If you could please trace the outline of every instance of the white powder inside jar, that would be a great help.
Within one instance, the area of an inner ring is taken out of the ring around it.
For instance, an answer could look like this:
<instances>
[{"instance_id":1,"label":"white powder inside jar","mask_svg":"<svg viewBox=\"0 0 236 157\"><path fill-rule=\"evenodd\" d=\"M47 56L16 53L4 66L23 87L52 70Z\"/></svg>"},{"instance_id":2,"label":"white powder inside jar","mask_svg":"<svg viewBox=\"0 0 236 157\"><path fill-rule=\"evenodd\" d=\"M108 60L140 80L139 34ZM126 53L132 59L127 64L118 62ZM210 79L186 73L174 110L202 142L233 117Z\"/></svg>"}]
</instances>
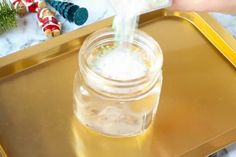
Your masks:
<instances>
[{"instance_id":1,"label":"white powder inside jar","mask_svg":"<svg viewBox=\"0 0 236 157\"><path fill-rule=\"evenodd\" d=\"M109 50L109 52L104 53L101 55L97 55L97 57L93 60L93 64L92 69L98 73L108 78L116 80L130 80L142 77L143 76L147 73L148 68L140 54L132 51L133 50L121 48L115 48L117 49Z\"/></svg>"}]
</instances>

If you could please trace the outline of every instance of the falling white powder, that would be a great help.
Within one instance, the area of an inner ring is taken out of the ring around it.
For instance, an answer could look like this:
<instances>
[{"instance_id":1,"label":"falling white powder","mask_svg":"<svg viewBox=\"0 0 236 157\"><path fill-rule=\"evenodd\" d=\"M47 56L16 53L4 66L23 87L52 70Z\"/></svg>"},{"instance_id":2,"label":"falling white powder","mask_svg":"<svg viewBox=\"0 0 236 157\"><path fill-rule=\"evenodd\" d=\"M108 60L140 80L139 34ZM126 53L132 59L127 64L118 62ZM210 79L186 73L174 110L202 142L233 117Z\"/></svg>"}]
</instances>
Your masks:
<instances>
[{"instance_id":1,"label":"falling white powder","mask_svg":"<svg viewBox=\"0 0 236 157\"><path fill-rule=\"evenodd\" d=\"M138 25L138 23L139 15L145 12L148 12L152 10L159 9L167 7L171 5L172 0L110 0L114 9L115 9L116 14L113 23L113 27L115 31L115 37L118 43L122 46L123 43L129 41L127 42L132 42L134 38L135 31Z\"/></svg>"},{"instance_id":2,"label":"falling white powder","mask_svg":"<svg viewBox=\"0 0 236 157\"><path fill-rule=\"evenodd\" d=\"M132 50L126 49L119 49L119 48L112 50L111 51L98 56L96 58L93 62L93 70L102 75L108 78L116 80L130 80L134 79L139 78L145 75L148 69L144 61L141 56L137 53L130 51Z\"/></svg>"},{"instance_id":3,"label":"falling white powder","mask_svg":"<svg viewBox=\"0 0 236 157\"><path fill-rule=\"evenodd\" d=\"M157 9L169 6L171 2L170 0L128 0L130 1L124 0L111 0L111 2L116 11L116 16L115 16L113 25L115 33L115 41L118 45L118 48L111 50L110 51L97 56L93 63L93 70L99 73L108 78L116 80L130 80L139 78L143 76L147 73L147 67L143 59L138 53L132 52L132 50L126 47L126 43L133 43L136 28L137 28L138 15L148 10Z\"/></svg>"},{"instance_id":4,"label":"falling white powder","mask_svg":"<svg viewBox=\"0 0 236 157\"><path fill-rule=\"evenodd\" d=\"M136 53L134 53L130 50L125 47L126 42L133 43L135 36L136 29L138 25L138 21L139 17L138 16L142 13L156 9L158 9L170 6L172 0L110 0L116 12L116 15L113 22L113 26L115 33L115 40L117 43L119 48L111 52L104 55L96 60L94 64L94 69L103 75L112 79L119 80L128 80L135 79L141 77L145 75L147 71L147 67L145 66L144 62L140 56Z\"/></svg>"}]
</instances>

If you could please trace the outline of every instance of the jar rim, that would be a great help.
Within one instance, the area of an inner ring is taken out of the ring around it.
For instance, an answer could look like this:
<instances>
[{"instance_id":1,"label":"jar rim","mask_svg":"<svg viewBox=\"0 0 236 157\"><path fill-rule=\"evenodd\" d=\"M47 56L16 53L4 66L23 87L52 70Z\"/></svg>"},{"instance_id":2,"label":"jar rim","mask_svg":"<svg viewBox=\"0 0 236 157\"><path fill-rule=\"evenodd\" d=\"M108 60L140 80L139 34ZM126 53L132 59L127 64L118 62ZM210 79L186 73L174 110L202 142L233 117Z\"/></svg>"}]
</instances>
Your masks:
<instances>
[{"instance_id":1,"label":"jar rim","mask_svg":"<svg viewBox=\"0 0 236 157\"><path fill-rule=\"evenodd\" d=\"M91 43L96 40L104 36L109 35L113 35L115 34L113 29L111 28L113 27L108 27L101 29L93 33L86 38L80 50L79 54L79 58L80 66L81 66L87 70L94 76L96 76L101 79L104 80L108 81L115 84L121 84L142 83L145 79L147 76L146 74L136 78L132 79L122 80L110 78L103 75L91 69L87 61L83 57L82 55L84 54L89 46L91 46ZM158 43L150 36L144 32L140 30L136 29L138 30L135 30L135 35L137 35L140 37L144 37L149 43L150 41L152 45L154 45L157 50L158 53L160 53L159 56L160 54L159 58L160 66L154 66L150 69L155 68L155 71L160 71L162 67L163 63L163 58L162 51ZM147 73L148 75L149 71L149 69Z\"/></svg>"},{"instance_id":2,"label":"jar rim","mask_svg":"<svg viewBox=\"0 0 236 157\"><path fill-rule=\"evenodd\" d=\"M146 46L151 52L146 52L148 56L149 54L148 59L154 63L150 66L145 74L139 77L132 79L122 80L109 78L92 69L87 60L86 55L89 56L91 52L88 52L97 42L103 39L108 39L109 36L112 36L112 42L115 42L114 31L111 27L107 27L95 32L86 38L80 50L79 57L79 66L82 77L86 84L93 90L98 93L110 98L123 99L123 98L128 99L132 99L137 96L144 95L150 91L158 81L160 79L162 79L162 72L163 56L162 51L158 43L151 37L147 34L139 30L136 30L135 33L134 41L137 40L137 46L141 48ZM138 45L139 41L142 45ZM135 43L130 43L133 44Z\"/></svg>"}]
</instances>

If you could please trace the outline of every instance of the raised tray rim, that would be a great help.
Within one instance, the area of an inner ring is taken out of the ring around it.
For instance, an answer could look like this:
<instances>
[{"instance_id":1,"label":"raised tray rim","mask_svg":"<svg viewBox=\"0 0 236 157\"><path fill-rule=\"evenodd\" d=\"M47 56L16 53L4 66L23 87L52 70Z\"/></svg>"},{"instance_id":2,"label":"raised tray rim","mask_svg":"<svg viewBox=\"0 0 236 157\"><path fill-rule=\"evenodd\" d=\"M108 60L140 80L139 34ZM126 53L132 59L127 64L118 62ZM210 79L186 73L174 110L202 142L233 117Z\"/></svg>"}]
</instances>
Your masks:
<instances>
[{"instance_id":1,"label":"raised tray rim","mask_svg":"<svg viewBox=\"0 0 236 157\"><path fill-rule=\"evenodd\" d=\"M85 38L87 36L93 32L104 27L111 26L113 17L106 19L75 30L71 32L67 33L53 39L49 40L28 48L24 49L10 55L0 58L0 80L4 78L35 66L53 59L57 57L74 51L79 49ZM207 13L185 12L179 12L171 11L163 9L155 11L142 15L140 19L140 25L145 24L162 17L175 17L183 19L189 22L195 26L222 54L236 69L236 41L231 34L212 17Z\"/></svg>"}]
</instances>

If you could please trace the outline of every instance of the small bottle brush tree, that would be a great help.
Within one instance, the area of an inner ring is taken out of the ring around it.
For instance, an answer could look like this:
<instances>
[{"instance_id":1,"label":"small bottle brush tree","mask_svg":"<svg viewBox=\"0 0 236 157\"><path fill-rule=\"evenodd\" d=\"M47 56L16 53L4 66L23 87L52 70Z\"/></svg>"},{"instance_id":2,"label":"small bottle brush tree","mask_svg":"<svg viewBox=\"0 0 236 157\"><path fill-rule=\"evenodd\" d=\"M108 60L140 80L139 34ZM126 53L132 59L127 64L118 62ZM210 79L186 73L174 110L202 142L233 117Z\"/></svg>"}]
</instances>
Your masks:
<instances>
[{"instance_id":1,"label":"small bottle brush tree","mask_svg":"<svg viewBox=\"0 0 236 157\"><path fill-rule=\"evenodd\" d=\"M0 34L2 34L2 33L7 31L12 28L16 27L16 12L13 5L12 5L10 1L6 0L0 0Z\"/></svg>"},{"instance_id":2,"label":"small bottle brush tree","mask_svg":"<svg viewBox=\"0 0 236 157\"><path fill-rule=\"evenodd\" d=\"M51 5L51 6L57 10L60 15L61 15L70 22L73 22L78 25L82 25L83 24L87 21L88 17L88 10L86 8L82 8L77 5L74 4L69 2L65 2L54 0L47 0L45 1Z\"/></svg>"}]
</instances>

